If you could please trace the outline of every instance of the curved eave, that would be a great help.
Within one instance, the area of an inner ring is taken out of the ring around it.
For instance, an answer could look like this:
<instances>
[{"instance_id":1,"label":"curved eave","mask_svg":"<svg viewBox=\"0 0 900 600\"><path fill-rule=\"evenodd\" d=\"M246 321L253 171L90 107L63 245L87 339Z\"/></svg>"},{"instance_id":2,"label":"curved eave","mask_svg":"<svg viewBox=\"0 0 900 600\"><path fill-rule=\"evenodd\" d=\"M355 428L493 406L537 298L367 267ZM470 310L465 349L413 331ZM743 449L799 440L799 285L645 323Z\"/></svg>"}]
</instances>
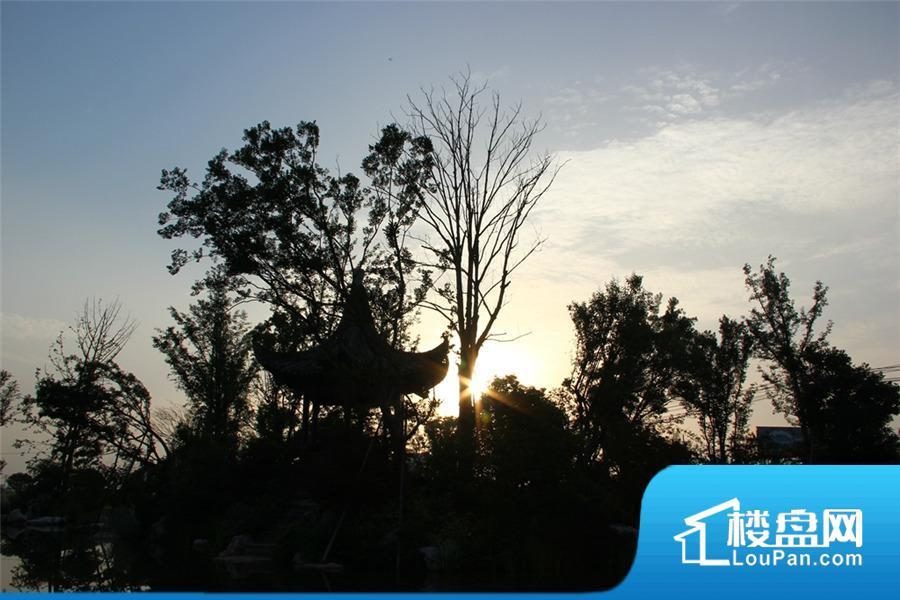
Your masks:
<instances>
[{"instance_id":1,"label":"curved eave","mask_svg":"<svg viewBox=\"0 0 900 600\"><path fill-rule=\"evenodd\" d=\"M375 352L370 349L348 348L340 344L327 344L321 347L299 352L284 353L273 351L254 343L254 352L260 364L274 375L277 380L300 393L313 392L344 398L348 395L377 395L381 393L427 395L428 391L442 381L447 374L449 343L445 340L431 350L420 353L389 350L383 353Z\"/></svg>"},{"instance_id":2,"label":"curved eave","mask_svg":"<svg viewBox=\"0 0 900 600\"><path fill-rule=\"evenodd\" d=\"M415 393L425 397L429 390L439 384L447 375L449 363L448 355L449 349L449 343L446 338L442 343L430 350L421 353L411 352L398 352L396 359L396 372L404 394Z\"/></svg>"}]
</instances>

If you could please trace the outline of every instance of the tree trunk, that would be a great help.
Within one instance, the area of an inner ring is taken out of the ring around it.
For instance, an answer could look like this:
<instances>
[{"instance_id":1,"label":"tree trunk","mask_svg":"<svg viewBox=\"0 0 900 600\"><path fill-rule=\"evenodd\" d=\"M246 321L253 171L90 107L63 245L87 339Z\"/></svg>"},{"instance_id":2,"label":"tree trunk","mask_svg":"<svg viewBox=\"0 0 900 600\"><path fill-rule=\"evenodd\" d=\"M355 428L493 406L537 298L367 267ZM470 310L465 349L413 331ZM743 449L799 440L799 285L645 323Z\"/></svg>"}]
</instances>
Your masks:
<instances>
[{"instance_id":1,"label":"tree trunk","mask_svg":"<svg viewBox=\"0 0 900 600\"><path fill-rule=\"evenodd\" d=\"M474 370L477 353L471 348L462 348L460 355L460 362L458 366L459 384L459 415L457 427L458 456L457 467L460 475L464 477L470 477L473 471L475 454L475 424L476 420L474 399L472 394L471 381Z\"/></svg>"},{"instance_id":2,"label":"tree trunk","mask_svg":"<svg viewBox=\"0 0 900 600\"><path fill-rule=\"evenodd\" d=\"M301 443L304 448L309 444L309 430L310 408L310 400L307 394L303 394L302 404L301 439Z\"/></svg>"}]
</instances>

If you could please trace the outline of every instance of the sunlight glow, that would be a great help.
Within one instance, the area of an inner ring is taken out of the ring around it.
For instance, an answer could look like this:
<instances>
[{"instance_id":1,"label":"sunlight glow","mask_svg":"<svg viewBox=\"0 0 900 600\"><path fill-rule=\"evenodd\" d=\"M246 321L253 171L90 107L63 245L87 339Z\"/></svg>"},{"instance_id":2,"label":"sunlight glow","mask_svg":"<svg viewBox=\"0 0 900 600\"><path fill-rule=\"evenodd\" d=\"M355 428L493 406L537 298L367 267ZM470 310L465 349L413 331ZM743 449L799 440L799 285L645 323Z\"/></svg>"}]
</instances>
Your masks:
<instances>
[{"instance_id":1,"label":"sunlight glow","mask_svg":"<svg viewBox=\"0 0 900 600\"><path fill-rule=\"evenodd\" d=\"M494 378L511 374L517 376L524 384L537 385L535 378L537 363L535 357L526 353L514 343L495 343L486 344L478 358L472 384L473 393L477 399L485 392ZM458 355L451 353L451 362L446 378L435 388L435 392L442 402L438 410L441 416L456 416L458 412L458 372L457 367Z\"/></svg>"}]
</instances>

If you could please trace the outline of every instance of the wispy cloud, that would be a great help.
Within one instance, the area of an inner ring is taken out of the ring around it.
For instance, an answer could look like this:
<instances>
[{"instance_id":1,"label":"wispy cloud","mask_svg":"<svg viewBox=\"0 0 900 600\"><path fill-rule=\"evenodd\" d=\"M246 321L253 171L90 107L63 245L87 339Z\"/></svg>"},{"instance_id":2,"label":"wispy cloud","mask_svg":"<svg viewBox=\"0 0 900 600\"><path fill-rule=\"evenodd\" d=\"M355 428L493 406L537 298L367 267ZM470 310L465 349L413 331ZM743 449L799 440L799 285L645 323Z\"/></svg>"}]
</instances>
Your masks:
<instances>
[{"instance_id":1,"label":"wispy cloud","mask_svg":"<svg viewBox=\"0 0 900 600\"><path fill-rule=\"evenodd\" d=\"M60 333L68 329L68 325L61 321L53 319L28 317L12 313L1 313L0 318L0 328L3 340L37 340L41 341L52 340Z\"/></svg>"},{"instance_id":2,"label":"wispy cloud","mask_svg":"<svg viewBox=\"0 0 900 600\"><path fill-rule=\"evenodd\" d=\"M29 375L33 373L35 367L47 364L48 349L60 333L69 334L69 325L56 319L24 316L19 314L5 312L0 315L0 362L4 369L11 371L23 386L29 381Z\"/></svg>"},{"instance_id":3,"label":"wispy cloud","mask_svg":"<svg viewBox=\"0 0 900 600\"><path fill-rule=\"evenodd\" d=\"M509 65L502 65L496 69L489 71L476 70L472 72L470 76L473 84L478 85L489 84L496 85L508 78L511 72Z\"/></svg>"},{"instance_id":4,"label":"wispy cloud","mask_svg":"<svg viewBox=\"0 0 900 600\"><path fill-rule=\"evenodd\" d=\"M779 116L763 115L743 119L715 118L670 124L650 136L631 142L612 142L591 151L562 153L558 158L569 161L552 193L570 208L567 237L575 246L589 242L595 252L593 240L615 239L618 252L663 238L669 243L716 243L718 238L747 237L758 233L741 230L740 219L729 224L731 214L751 210L814 214L826 211L857 210L874 203L895 201L898 193L897 162L900 134L897 129L899 95L891 93L847 102L834 101ZM685 111L693 110L695 105L681 99Z\"/></svg>"},{"instance_id":5,"label":"wispy cloud","mask_svg":"<svg viewBox=\"0 0 900 600\"><path fill-rule=\"evenodd\" d=\"M718 116L723 114L722 109L729 101L775 86L787 72L798 71L799 65L777 65L767 62L757 66L726 74L702 69L690 64L683 64L673 68L650 68L643 70L637 80L620 87L622 110L645 114L646 123L661 127L686 118L696 118L700 116Z\"/></svg>"},{"instance_id":6,"label":"wispy cloud","mask_svg":"<svg viewBox=\"0 0 900 600\"><path fill-rule=\"evenodd\" d=\"M567 138L572 138L615 115L645 130L660 129L672 124L684 121L729 116L734 102L750 95L763 93L784 81L786 77L802 72L804 68L800 62L791 63L768 61L736 71L724 73L685 63L672 67L649 67L638 70L630 79L614 84L599 77L587 80L580 80L548 92L543 101L551 128Z\"/></svg>"},{"instance_id":7,"label":"wispy cloud","mask_svg":"<svg viewBox=\"0 0 900 600\"><path fill-rule=\"evenodd\" d=\"M866 330L866 321L878 320L878 337L856 345L864 359L877 361L897 338L896 308L897 295L896 276L900 150L900 93L894 85L874 82L813 106L780 114L759 114L743 118L714 117L673 122L640 139L608 142L590 151L559 152L558 159L568 161L534 221L548 240L541 254L531 261L518 284L544 290L546 302L529 294L528 309L564 328L568 323L560 302L585 297L613 276L622 277L633 271L646 275L647 288L679 297L689 313L699 316L703 327L712 327L720 314L742 315L748 308L740 267L745 261L756 265L772 252L781 259L779 264L793 276L800 299L819 277L834 288L830 315L850 331ZM862 313L857 310L860 294L871 300L873 308Z\"/></svg>"}]
</instances>

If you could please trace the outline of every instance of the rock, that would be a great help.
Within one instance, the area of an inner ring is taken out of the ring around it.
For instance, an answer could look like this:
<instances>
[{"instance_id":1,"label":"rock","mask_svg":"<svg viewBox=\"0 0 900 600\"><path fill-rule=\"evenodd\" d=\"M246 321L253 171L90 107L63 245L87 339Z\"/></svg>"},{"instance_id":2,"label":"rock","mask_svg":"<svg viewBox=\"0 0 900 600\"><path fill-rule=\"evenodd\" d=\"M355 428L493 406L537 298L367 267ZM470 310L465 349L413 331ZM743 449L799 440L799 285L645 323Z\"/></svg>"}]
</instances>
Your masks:
<instances>
[{"instance_id":1,"label":"rock","mask_svg":"<svg viewBox=\"0 0 900 600\"><path fill-rule=\"evenodd\" d=\"M166 514L151 525L151 534L153 538L162 538L168 536L170 520Z\"/></svg>"},{"instance_id":2,"label":"rock","mask_svg":"<svg viewBox=\"0 0 900 600\"><path fill-rule=\"evenodd\" d=\"M227 546L219 555L219 557L228 557L245 555L247 552L247 547L251 542L251 535L241 534L243 535L237 535L232 538Z\"/></svg>"},{"instance_id":3,"label":"rock","mask_svg":"<svg viewBox=\"0 0 900 600\"><path fill-rule=\"evenodd\" d=\"M65 518L56 516L44 516L27 520L27 524L31 527L53 527L60 526L65 524Z\"/></svg>"},{"instance_id":4,"label":"rock","mask_svg":"<svg viewBox=\"0 0 900 600\"><path fill-rule=\"evenodd\" d=\"M25 514L22 513L20 509L15 509L3 517L4 523L13 524L19 523L23 523L28 520Z\"/></svg>"},{"instance_id":5,"label":"rock","mask_svg":"<svg viewBox=\"0 0 900 600\"><path fill-rule=\"evenodd\" d=\"M418 548L418 551L423 558L427 571L440 571L443 567L443 563L439 547L433 545L431 546L425 546Z\"/></svg>"},{"instance_id":6,"label":"rock","mask_svg":"<svg viewBox=\"0 0 900 600\"><path fill-rule=\"evenodd\" d=\"M294 555L292 562L296 570L301 570L316 571L328 574L335 574L342 573L345 568L343 564L332 562L306 562L299 553Z\"/></svg>"}]
</instances>

